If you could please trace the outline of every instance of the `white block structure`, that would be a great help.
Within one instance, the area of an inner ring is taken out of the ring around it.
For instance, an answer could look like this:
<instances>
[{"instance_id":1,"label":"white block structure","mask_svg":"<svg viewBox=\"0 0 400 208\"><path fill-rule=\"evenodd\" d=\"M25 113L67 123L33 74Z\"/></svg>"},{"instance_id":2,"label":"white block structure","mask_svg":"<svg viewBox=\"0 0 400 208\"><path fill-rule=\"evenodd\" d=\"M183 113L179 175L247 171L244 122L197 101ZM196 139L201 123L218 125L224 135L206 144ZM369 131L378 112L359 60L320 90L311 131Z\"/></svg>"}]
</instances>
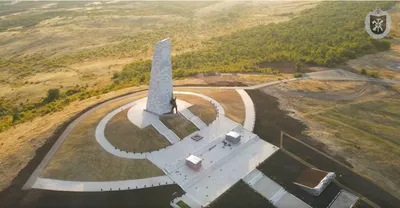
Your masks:
<instances>
[{"instance_id":1,"label":"white block structure","mask_svg":"<svg viewBox=\"0 0 400 208\"><path fill-rule=\"evenodd\" d=\"M153 57L152 61L152 65L150 77L150 82L148 92L148 97L146 107L146 111L159 115L165 114L170 112L172 107L170 103L172 97L173 91L172 75L171 58L171 44L170 39L165 39L160 41L155 45Z\"/></svg>"}]
</instances>

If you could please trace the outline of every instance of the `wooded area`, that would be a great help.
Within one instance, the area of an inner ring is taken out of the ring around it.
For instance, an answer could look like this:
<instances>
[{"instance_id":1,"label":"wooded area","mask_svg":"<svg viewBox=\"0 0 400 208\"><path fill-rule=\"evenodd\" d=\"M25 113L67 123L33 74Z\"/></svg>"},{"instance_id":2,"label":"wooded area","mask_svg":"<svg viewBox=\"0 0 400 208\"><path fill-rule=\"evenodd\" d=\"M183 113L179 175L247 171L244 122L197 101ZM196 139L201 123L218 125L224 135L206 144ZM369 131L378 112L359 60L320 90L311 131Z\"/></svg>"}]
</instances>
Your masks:
<instances>
[{"instance_id":1,"label":"wooded area","mask_svg":"<svg viewBox=\"0 0 400 208\"><path fill-rule=\"evenodd\" d=\"M303 11L301 15L283 23L263 25L240 31L228 36L217 37L212 40L218 43L213 47L197 51L185 53L172 57L173 77L182 77L191 76L200 72L216 71L221 72L264 72L258 65L267 62L291 61L324 66L332 66L363 55L390 49L390 42L386 40L379 40L373 39L365 32L364 25L365 16L372 9L380 6L381 9L386 10L394 5L394 2L323 2L314 8ZM142 60L126 65L122 71L114 74L116 83L126 82L139 83L147 83L151 66L151 60Z\"/></svg>"}]
</instances>

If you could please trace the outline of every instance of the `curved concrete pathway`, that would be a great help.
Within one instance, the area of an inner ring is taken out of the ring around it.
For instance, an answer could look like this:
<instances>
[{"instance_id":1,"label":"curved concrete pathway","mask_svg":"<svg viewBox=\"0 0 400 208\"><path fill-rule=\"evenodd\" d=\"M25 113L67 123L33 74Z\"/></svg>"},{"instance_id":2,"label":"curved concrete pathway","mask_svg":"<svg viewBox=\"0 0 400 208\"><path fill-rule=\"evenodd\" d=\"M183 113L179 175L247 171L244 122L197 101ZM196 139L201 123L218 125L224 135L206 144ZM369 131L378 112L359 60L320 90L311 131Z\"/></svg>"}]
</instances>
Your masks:
<instances>
[{"instance_id":1,"label":"curved concrete pathway","mask_svg":"<svg viewBox=\"0 0 400 208\"><path fill-rule=\"evenodd\" d=\"M205 128L207 126L201 119L196 116L188 109L185 109L181 111L180 112L186 119L190 121L199 129Z\"/></svg>"},{"instance_id":2,"label":"curved concrete pathway","mask_svg":"<svg viewBox=\"0 0 400 208\"><path fill-rule=\"evenodd\" d=\"M253 131L254 129L256 116L254 103L253 102L252 100L245 90L241 89L238 89L236 90L241 97L243 101L245 109L245 113L244 128L249 129L247 130Z\"/></svg>"},{"instance_id":3,"label":"curved concrete pathway","mask_svg":"<svg viewBox=\"0 0 400 208\"><path fill-rule=\"evenodd\" d=\"M212 98L208 97L208 96L198 93L190 92L178 91L174 91L174 94L181 94L192 95L200 97L208 101L215 106L218 115L225 115L225 113L224 109L221 104Z\"/></svg>"},{"instance_id":4,"label":"curved concrete pathway","mask_svg":"<svg viewBox=\"0 0 400 208\"><path fill-rule=\"evenodd\" d=\"M146 159L151 152L137 153L122 151L114 147L107 139L104 134L104 132L106 125L115 115L124 110L128 108L131 108L128 113L128 117L131 122L135 122L134 124L139 126L141 128L152 124L160 133L167 137L172 144L176 143L181 140L159 120L158 117L150 113L143 111L143 106L146 102L146 97L127 104L115 110L108 114L101 120L96 128L95 136L97 141L104 150L118 157L124 158L137 159ZM221 104L209 97L198 93L186 92L173 92L179 94L186 94L191 95L198 96L212 103L220 114L224 115L225 112ZM133 109L134 105L140 106L134 110ZM141 116L142 120L138 121L137 118ZM188 104L181 103L185 106ZM180 110L187 109L184 108Z\"/></svg>"},{"instance_id":5,"label":"curved concrete pathway","mask_svg":"<svg viewBox=\"0 0 400 208\"><path fill-rule=\"evenodd\" d=\"M146 159L147 153L137 153L122 151L114 147L107 139L104 134L104 131L107 123L117 114L122 111L135 105L136 105L137 101L136 101L129 103L115 110L108 114L101 120L97 126L95 133L96 140L104 150L118 157L124 158L137 159Z\"/></svg>"},{"instance_id":6,"label":"curved concrete pathway","mask_svg":"<svg viewBox=\"0 0 400 208\"><path fill-rule=\"evenodd\" d=\"M113 191L126 190L139 189L159 186L166 185L175 184L168 176L164 175L164 176L153 177L149 178L129 180L113 181L95 181L91 182L87 181L69 181L50 179L42 178L38 178L37 182L31 188L50 190L59 191L84 192L90 192Z\"/></svg>"}]
</instances>

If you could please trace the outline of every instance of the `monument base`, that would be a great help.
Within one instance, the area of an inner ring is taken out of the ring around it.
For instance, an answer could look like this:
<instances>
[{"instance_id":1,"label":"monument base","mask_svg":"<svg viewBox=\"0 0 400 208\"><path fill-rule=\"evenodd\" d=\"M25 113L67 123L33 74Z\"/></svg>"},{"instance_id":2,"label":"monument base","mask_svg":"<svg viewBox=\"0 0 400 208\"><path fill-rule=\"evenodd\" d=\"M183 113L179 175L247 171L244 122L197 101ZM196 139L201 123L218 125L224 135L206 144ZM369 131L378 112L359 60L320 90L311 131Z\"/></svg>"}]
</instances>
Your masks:
<instances>
[{"instance_id":1,"label":"monument base","mask_svg":"<svg viewBox=\"0 0 400 208\"><path fill-rule=\"evenodd\" d=\"M162 114L161 115L146 109L143 109L143 111L147 112L160 117L175 117L179 116L177 112L177 114L172 113L168 113Z\"/></svg>"},{"instance_id":2,"label":"monument base","mask_svg":"<svg viewBox=\"0 0 400 208\"><path fill-rule=\"evenodd\" d=\"M161 117L177 117L180 115L177 113L167 113L165 114L159 116Z\"/></svg>"}]
</instances>

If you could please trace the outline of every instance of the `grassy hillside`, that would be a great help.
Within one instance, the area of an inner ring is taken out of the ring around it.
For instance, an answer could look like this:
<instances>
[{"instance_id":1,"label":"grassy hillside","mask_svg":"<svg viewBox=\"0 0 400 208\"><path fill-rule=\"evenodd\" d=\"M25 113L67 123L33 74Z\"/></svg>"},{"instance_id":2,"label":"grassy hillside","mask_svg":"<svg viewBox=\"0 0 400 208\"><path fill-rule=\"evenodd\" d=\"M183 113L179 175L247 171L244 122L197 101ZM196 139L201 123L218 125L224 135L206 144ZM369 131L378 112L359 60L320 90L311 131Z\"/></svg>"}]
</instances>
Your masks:
<instances>
[{"instance_id":1,"label":"grassy hillside","mask_svg":"<svg viewBox=\"0 0 400 208\"><path fill-rule=\"evenodd\" d=\"M33 85L34 89L39 87L35 84L29 81L23 77L45 72L50 73L54 70L69 71L72 63L81 63L89 59L106 57L115 56L122 56L147 57L143 54L151 54L150 45L156 41L170 35L177 38L176 44L181 50L172 48L176 55L172 59L174 77L183 77L193 75L199 72L217 71L221 72L258 71L272 73L280 73L267 69L262 69L258 67L263 63L273 63L283 61L294 61L299 64L306 63L330 66L367 53L372 53L388 49L391 43L386 40L373 40L364 31L364 17L367 12L378 5L384 10L392 6L392 2L323 2L314 8L303 11L298 17L291 12L275 11L276 7L270 5L259 7L261 11L268 11L273 8L272 13L262 18L266 23L275 18L281 19L293 18L287 22L275 23L248 28L229 34L237 27L245 28L253 24L258 24L262 21L250 15L258 5L240 5L232 6L228 12L221 12L201 18L199 16L212 9L206 6L216 6L212 2L208 4L194 4L190 6L186 3L179 2L165 7L164 3L136 3L132 5L121 5L113 12L129 7L141 6L147 14L167 12L191 17L182 22L169 25L149 31L142 31L132 36L119 36L120 40L115 44L111 44L92 50L87 50L69 55L61 55L49 56L45 54L36 54L32 56L17 55L17 58L5 59L0 59L0 73L7 74L0 82L9 82L16 79L12 84L16 87ZM11 126L56 111L60 110L74 100L80 100L125 87L148 83L151 64L151 59L141 59L124 67L120 73L116 71L111 75L109 68L105 74L99 74L109 78L113 77L114 83L109 85L89 86L85 80L95 80L98 71L78 73L80 79L79 84L69 84L68 88L61 85L56 97L49 99L50 93L46 97L35 102L29 101L29 97L25 97L18 103L11 99L0 99L0 131L4 131ZM102 27L107 16L102 16L104 11L96 7L90 7L91 15L95 14L102 17L89 23L98 24ZM78 24L84 24L91 16ZM68 27L76 27L76 21ZM90 36L82 38L94 39ZM87 9L79 10L84 13ZM251 20L245 19L251 16ZM116 22L106 22L110 24Z\"/></svg>"},{"instance_id":2,"label":"grassy hillside","mask_svg":"<svg viewBox=\"0 0 400 208\"><path fill-rule=\"evenodd\" d=\"M173 57L172 61L175 77L189 76L199 72L210 71L230 72L247 71L260 71L259 64L268 62L293 61L303 63L331 66L362 55L390 49L390 42L386 40L376 40L369 37L366 33L364 27L364 19L368 11L378 6L384 10L393 6L394 2L323 2L316 7L302 12L302 15L284 23L263 25L236 32L231 35L215 38L211 41L217 43L214 47L178 55ZM122 72L114 75L118 82L146 82L151 63L150 59L134 62L124 67Z\"/></svg>"},{"instance_id":3,"label":"grassy hillside","mask_svg":"<svg viewBox=\"0 0 400 208\"><path fill-rule=\"evenodd\" d=\"M135 60L151 58L153 45L157 41L168 37L172 38L172 53L177 54L211 47L219 42L211 38L230 34L236 31L262 24L286 21L300 13L303 9L315 7L316 3L310 2L209 2L192 2L183 1L169 2L71 2L22 2L11 5L2 5L0 16L0 51L0 96L13 97L21 97L36 94L44 95L49 86L28 86L41 81L37 79L39 73L46 80L47 76L53 87L73 87L77 84L93 86L97 84L102 86L111 82L111 75L113 71L120 71L124 65ZM64 77L66 81L54 78L54 72ZM93 75L92 79L86 79L87 75ZM31 87L40 90L29 91ZM17 88L13 93L11 88Z\"/></svg>"}]
</instances>

